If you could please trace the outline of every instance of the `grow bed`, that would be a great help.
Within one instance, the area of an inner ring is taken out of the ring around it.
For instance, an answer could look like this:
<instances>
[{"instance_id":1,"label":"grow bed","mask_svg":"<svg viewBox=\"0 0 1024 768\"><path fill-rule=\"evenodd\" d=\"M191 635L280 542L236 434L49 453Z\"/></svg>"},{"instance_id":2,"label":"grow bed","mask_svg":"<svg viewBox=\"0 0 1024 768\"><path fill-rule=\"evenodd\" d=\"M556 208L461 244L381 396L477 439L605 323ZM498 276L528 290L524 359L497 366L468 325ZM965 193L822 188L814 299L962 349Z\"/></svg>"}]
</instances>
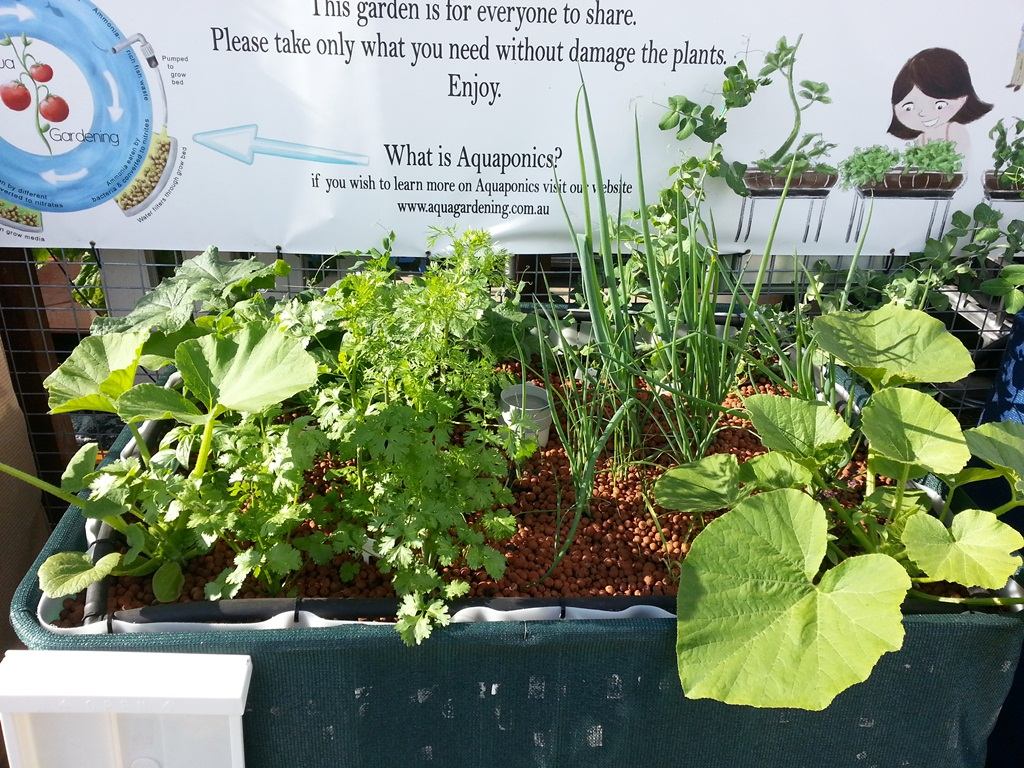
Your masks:
<instances>
[{"instance_id":1,"label":"grow bed","mask_svg":"<svg viewBox=\"0 0 1024 768\"><path fill-rule=\"evenodd\" d=\"M134 216L149 208L164 189L174 169L178 146L177 140L167 134L165 130L153 137L146 159L140 171L125 190L115 200L126 216Z\"/></svg>"},{"instance_id":2,"label":"grow bed","mask_svg":"<svg viewBox=\"0 0 1024 768\"><path fill-rule=\"evenodd\" d=\"M878 197L909 198L919 197L927 199L938 198L943 199L950 198L964 183L964 175L960 173L950 174L935 172L896 170L886 173L882 181L857 187L858 191L863 195Z\"/></svg>"},{"instance_id":3,"label":"grow bed","mask_svg":"<svg viewBox=\"0 0 1024 768\"><path fill-rule=\"evenodd\" d=\"M0 199L0 224L22 231L34 233L42 232L42 218L41 213Z\"/></svg>"},{"instance_id":4,"label":"grow bed","mask_svg":"<svg viewBox=\"0 0 1024 768\"><path fill-rule=\"evenodd\" d=\"M791 198L825 198L835 186L839 178L837 173L804 172L794 175L790 181L787 196ZM753 197L779 197L786 187L787 175L748 169L744 176L744 182Z\"/></svg>"},{"instance_id":5,"label":"grow bed","mask_svg":"<svg viewBox=\"0 0 1024 768\"><path fill-rule=\"evenodd\" d=\"M688 550L690 541L715 515L697 517L656 508L660 524L654 523L643 501L666 466L630 467L622 477L614 478L606 464L599 473L591 503L592 516L582 522L564 559L548 575L559 542L565 541L573 525L571 512L559 516L550 511L560 505L570 509L574 499L569 463L554 434L550 443L527 461L513 489L516 499L509 509L518 519L517 533L498 547L509 564L503 579L494 582L483 569L451 568L447 574L470 583L469 598L453 602L453 621L546 620L588 617L619 618L674 618L676 584L672 567ZM229 565L235 553L220 541L208 555L192 560L185 569L185 584L178 604L158 604L149 577L109 577L76 597L59 600L43 597L38 606L39 621L56 631L85 634L145 631L221 630L244 627L272 629L365 621L393 622L398 602L388 579L366 556L351 582L342 582L338 570L347 560L337 557L322 566L307 560L291 586L292 597L272 596L250 576L237 599L206 602L203 587ZM744 461L764 451L746 420L729 415L708 453L731 453ZM94 526L86 540L95 561L119 545L104 538ZM307 475L312 489L326 490L325 474L332 464L326 457ZM742 396L775 390L764 379L740 388ZM111 456L128 455L131 435L126 429L111 451ZM158 424L151 422L141 428L148 442L157 442L162 433ZM738 409L741 400L733 395L724 404ZM652 439L657 428L649 426Z\"/></svg>"},{"instance_id":6,"label":"grow bed","mask_svg":"<svg viewBox=\"0 0 1024 768\"><path fill-rule=\"evenodd\" d=\"M907 634L902 651L885 655L868 681L847 690L826 711L758 710L684 698L675 671L675 623L656 619L479 623L450 626L417 650L406 648L390 626L348 625L210 634L193 632L82 636L60 636L38 622L36 572L46 556L86 545L80 517L74 510L64 517L14 597L11 618L21 640L32 649L245 653L253 659L253 677L243 722L247 764L250 768L413 765L478 766L630 765L677 766L681 755L706 768L758 765L766 768L827 765L980 768L984 763L985 741L1012 680L1024 634L1024 622L1011 616L978 614L908 616L905 620Z\"/></svg>"},{"instance_id":7,"label":"grow bed","mask_svg":"<svg viewBox=\"0 0 1024 768\"><path fill-rule=\"evenodd\" d=\"M1008 201L1024 199L1024 189L1018 183L1004 182L1000 179L1001 175L993 170L985 172L983 183L984 195L988 200Z\"/></svg>"}]
</instances>

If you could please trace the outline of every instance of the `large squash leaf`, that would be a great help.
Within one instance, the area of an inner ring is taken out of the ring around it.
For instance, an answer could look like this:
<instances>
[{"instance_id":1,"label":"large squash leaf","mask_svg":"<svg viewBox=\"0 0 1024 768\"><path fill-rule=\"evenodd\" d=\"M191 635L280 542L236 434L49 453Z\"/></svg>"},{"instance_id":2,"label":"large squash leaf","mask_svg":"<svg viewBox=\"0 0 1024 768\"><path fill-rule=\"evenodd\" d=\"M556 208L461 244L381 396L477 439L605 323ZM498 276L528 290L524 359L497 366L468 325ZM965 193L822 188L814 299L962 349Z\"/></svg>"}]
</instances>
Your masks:
<instances>
[{"instance_id":1,"label":"large squash leaf","mask_svg":"<svg viewBox=\"0 0 1024 768\"><path fill-rule=\"evenodd\" d=\"M312 386L318 377L316 360L303 347L301 342L278 329L257 325L248 325L231 338L208 336L183 342L176 351L176 364L189 391L212 411L215 406L232 411L256 412L276 404Z\"/></svg>"},{"instance_id":2,"label":"large squash leaf","mask_svg":"<svg viewBox=\"0 0 1024 768\"><path fill-rule=\"evenodd\" d=\"M692 463L673 468L662 475L655 484L655 498L663 508L696 513L714 511L732 506L746 495L740 488L740 467L736 457L730 454L716 454Z\"/></svg>"},{"instance_id":3,"label":"large squash leaf","mask_svg":"<svg viewBox=\"0 0 1024 768\"><path fill-rule=\"evenodd\" d=\"M131 332L98 337L88 337L81 342L67 359L43 383L49 393L49 405L52 413L57 414L88 410L116 413L115 401L132 387L144 344L148 336L147 332Z\"/></svg>"},{"instance_id":4,"label":"large squash leaf","mask_svg":"<svg viewBox=\"0 0 1024 768\"><path fill-rule=\"evenodd\" d=\"M834 409L824 403L773 395L754 395L745 400L744 405L764 446L773 451L781 451L798 458L821 459L823 455L843 446L851 436L852 431Z\"/></svg>"},{"instance_id":5,"label":"large squash leaf","mask_svg":"<svg viewBox=\"0 0 1024 768\"><path fill-rule=\"evenodd\" d=\"M82 446L71 459L68 463L61 477L61 488L71 493L77 493L86 487L86 478L96 470L99 445L93 442Z\"/></svg>"},{"instance_id":6,"label":"large squash leaf","mask_svg":"<svg viewBox=\"0 0 1024 768\"><path fill-rule=\"evenodd\" d=\"M964 586L991 589L1001 589L1021 565L1021 558L1012 554L1024 546L1024 537L989 512L966 509L955 516L951 528L947 529L937 518L927 514L915 514L907 520L902 536L908 555L929 577L957 583Z\"/></svg>"},{"instance_id":7,"label":"large squash leaf","mask_svg":"<svg viewBox=\"0 0 1024 768\"><path fill-rule=\"evenodd\" d=\"M277 277L287 275L290 269L284 260L279 260L270 265L265 265L255 259L233 260L220 260L217 248L209 248L203 254L184 262L178 270L174 279L183 281L193 287L193 295L195 299L203 302L205 307L218 312L254 295L257 291L273 288Z\"/></svg>"},{"instance_id":8,"label":"large squash leaf","mask_svg":"<svg viewBox=\"0 0 1024 768\"><path fill-rule=\"evenodd\" d=\"M874 389L911 383L936 383L957 381L973 371L974 366L969 353L962 343L946 330L942 323L921 311L889 304L870 312L838 312L815 318L813 322L818 345L822 350L848 365L871 383Z\"/></svg>"},{"instance_id":9,"label":"large squash leaf","mask_svg":"<svg viewBox=\"0 0 1024 768\"><path fill-rule=\"evenodd\" d=\"M1013 422L993 422L965 431L966 441L972 455L1003 471L1018 494L1024 494L1024 424Z\"/></svg>"},{"instance_id":10,"label":"large squash leaf","mask_svg":"<svg viewBox=\"0 0 1024 768\"><path fill-rule=\"evenodd\" d=\"M778 490L754 496L710 524L696 539L682 564L678 602L677 654L680 677L686 696L760 707L788 707L822 710L843 690L866 679L883 653L900 649L904 635L900 607L911 582L905 570L893 558L875 553L846 560L817 579L826 550L827 526L825 511L815 500L798 490Z\"/></svg>"},{"instance_id":11,"label":"large squash leaf","mask_svg":"<svg viewBox=\"0 0 1024 768\"><path fill-rule=\"evenodd\" d=\"M112 573L119 563L122 557L120 553L111 553L101 558L94 564L89 554L78 552L62 552L49 557L40 568L38 574L41 589L48 597L59 598L74 595Z\"/></svg>"},{"instance_id":12,"label":"large squash leaf","mask_svg":"<svg viewBox=\"0 0 1024 768\"><path fill-rule=\"evenodd\" d=\"M862 430L869 443L871 468L878 473L898 479L905 470L910 478L920 477L932 472L942 475L953 475L965 466L971 455L958 422L952 413L922 392L904 388L893 388L876 393L863 411Z\"/></svg>"},{"instance_id":13,"label":"large squash leaf","mask_svg":"<svg viewBox=\"0 0 1024 768\"><path fill-rule=\"evenodd\" d=\"M812 471L804 464L781 452L769 452L753 458L740 466L740 479L747 487L747 491L755 489L762 491L790 488L803 488L811 485L813 481Z\"/></svg>"},{"instance_id":14,"label":"large squash leaf","mask_svg":"<svg viewBox=\"0 0 1024 768\"><path fill-rule=\"evenodd\" d=\"M175 278L168 278L160 283L140 299L130 314L120 317L98 317L92 322L91 333L95 336L103 336L114 333L122 333L135 330L154 331L170 334L178 331L192 319L195 309L194 288L186 282Z\"/></svg>"},{"instance_id":15,"label":"large squash leaf","mask_svg":"<svg viewBox=\"0 0 1024 768\"><path fill-rule=\"evenodd\" d=\"M272 288L277 277L288 273L289 267L281 259L268 266L254 259L242 260L220 260L217 248L211 247L202 254L183 263L174 276L164 280L144 296L129 315L118 318L97 318L92 325L92 334L99 335L138 329L155 331L166 334L177 334L192 318L198 301L204 309L218 312L252 296L259 290Z\"/></svg>"},{"instance_id":16,"label":"large squash leaf","mask_svg":"<svg viewBox=\"0 0 1024 768\"><path fill-rule=\"evenodd\" d=\"M148 420L174 419L180 422L190 424L200 424L205 422L206 418L192 402L177 390L149 383L143 383L132 388L118 399L116 406L118 415L127 423Z\"/></svg>"}]
</instances>

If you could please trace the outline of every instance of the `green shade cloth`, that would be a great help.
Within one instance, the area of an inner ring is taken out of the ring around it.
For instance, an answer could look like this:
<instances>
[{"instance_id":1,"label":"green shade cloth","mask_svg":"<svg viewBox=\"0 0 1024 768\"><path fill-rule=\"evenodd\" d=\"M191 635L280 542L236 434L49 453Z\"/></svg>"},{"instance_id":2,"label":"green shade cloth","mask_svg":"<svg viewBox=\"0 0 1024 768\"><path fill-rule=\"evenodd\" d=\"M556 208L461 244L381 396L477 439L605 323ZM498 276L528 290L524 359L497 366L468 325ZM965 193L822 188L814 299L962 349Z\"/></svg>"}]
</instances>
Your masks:
<instances>
[{"instance_id":1,"label":"green shade cloth","mask_svg":"<svg viewBox=\"0 0 1024 768\"><path fill-rule=\"evenodd\" d=\"M902 651L884 656L869 680L844 692L824 713L757 709L684 699L675 670L675 622L657 619L470 624L455 625L437 633L420 648L406 648L389 626L353 625L332 628L212 633L63 636L45 631L35 618L39 594L35 573L43 559L54 552L84 548L82 519L73 508L63 519L14 597L11 622L28 648L248 654L254 667L244 725L247 768L318 768L439 766L443 768L568 767L833 768L983 768L987 739L1011 683L1024 640L1024 620L1017 616L980 614L920 615L906 618L907 637ZM118 674L113 668L94 670L97 676Z\"/></svg>"}]
</instances>

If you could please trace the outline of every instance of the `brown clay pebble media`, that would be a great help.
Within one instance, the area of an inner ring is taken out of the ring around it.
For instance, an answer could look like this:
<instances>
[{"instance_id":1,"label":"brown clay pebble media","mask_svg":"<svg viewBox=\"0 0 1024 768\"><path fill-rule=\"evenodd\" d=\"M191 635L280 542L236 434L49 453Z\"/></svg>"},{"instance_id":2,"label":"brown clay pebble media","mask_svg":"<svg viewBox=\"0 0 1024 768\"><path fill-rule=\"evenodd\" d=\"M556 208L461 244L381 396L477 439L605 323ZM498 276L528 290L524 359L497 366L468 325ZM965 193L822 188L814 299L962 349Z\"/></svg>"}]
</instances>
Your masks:
<instances>
[{"instance_id":1,"label":"brown clay pebble media","mask_svg":"<svg viewBox=\"0 0 1024 768\"><path fill-rule=\"evenodd\" d=\"M676 592L675 574L670 570L688 552L690 542L715 515L693 516L654 507L661 527L660 534L648 509L654 483L668 466L633 466L614 477L604 459L599 464L589 518L581 520L574 544L559 565L548 575L556 550L565 540L572 523L573 485L568 461L553 429L549 444L526 462L512 488L515 500L510 509L517 519L517 530L511 539L496 546L508 559L504 578L495 582L484 572L456 566L446 570L448 576L470 582L469 597L522 597L545 598L615 596L673 596ZM351 559L339 557L321 567L308 560L292 581L288 594L309 597L354 598L383 598L395 596L388 580L371 564L360 562L357 576L347 584L340 579L339 567ZM207 554L187 564L181 602L203 601L203 587L230 565L234 553L221 541ZM734 453L742 462L764 451L748 420L727 415L709 453ZM157 604L148 578L120 577L109 588L107 611L127 610ZM66 599L59 626L80 625L85 596ZM337 464L327 456L308 475L311 493L325 490L324 470ZM261 585L250 578L237 597L268 597ZM776 391L764 381L739 388L742 396ZM724 404L730 408L740 408L740 396L730 396ZM555 511L560 503L563 510L560 524Z\"/></svg>"}]
</instances>

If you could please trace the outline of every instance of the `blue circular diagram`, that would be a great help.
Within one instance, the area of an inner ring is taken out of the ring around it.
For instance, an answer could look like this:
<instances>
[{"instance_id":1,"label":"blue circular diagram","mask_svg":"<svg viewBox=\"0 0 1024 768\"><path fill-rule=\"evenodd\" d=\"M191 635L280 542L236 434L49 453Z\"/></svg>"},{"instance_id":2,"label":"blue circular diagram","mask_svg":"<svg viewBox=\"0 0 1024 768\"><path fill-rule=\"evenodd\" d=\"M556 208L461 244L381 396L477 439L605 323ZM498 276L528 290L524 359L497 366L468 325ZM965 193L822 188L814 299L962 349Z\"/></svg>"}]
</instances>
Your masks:
<instances>
[{"instance_id":1,"label":"blue circular diagram","mask_svg":"<svg viewBox=\"0 0 1024 768\"><path fill-rule=\"evenodd\" d=\"M11 39L11 48L24 51L33 41L45 42L66 54L83 74L91 90L93 114L89 135L108 137L103 141L84 140L64 154L49 154L41 141L38 154L15 145L0 135L0 198L42 212L69 212L91 208L112 199L131 182L145 162L153 134L153 108L145 70L132 49L123 45L124 35L104 13L88 0L18 0L19 13L0 15L0 40ZM54 112L54 104L49 104L42 117Z\"/></svg>"}]
</instances>

